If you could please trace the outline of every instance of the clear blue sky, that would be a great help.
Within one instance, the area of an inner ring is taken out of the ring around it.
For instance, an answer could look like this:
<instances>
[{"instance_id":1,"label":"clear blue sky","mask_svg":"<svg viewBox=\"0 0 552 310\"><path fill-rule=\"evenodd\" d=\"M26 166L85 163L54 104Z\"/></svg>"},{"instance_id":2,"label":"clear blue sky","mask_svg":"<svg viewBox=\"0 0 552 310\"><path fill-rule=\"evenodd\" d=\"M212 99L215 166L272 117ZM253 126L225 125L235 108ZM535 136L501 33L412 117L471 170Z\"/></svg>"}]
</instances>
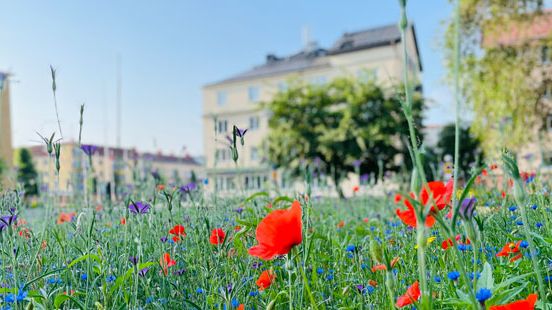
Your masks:
<instances>
[{"instance_id":1,"label":"clear blue sky","mask_svg":"<svg viewBox=\"0 0 552 310\"><path fill-rule=\"evenodd\" d=\"M122 144L144 150L160 149L179 154L184 146L194 155L202 154L201 86L247 69L262 62L269 51L283 56L301 49L301 28L308 26L312 36L321 46L328 46L343 33L396 22L399 16L398 1L365 0L353 1L280 0L276 1L243 0L229 1L170 0L150 1L143 0L51 1L24 1L0 0L0 69L13 72L12 108L14 139L16 145L34 145L38 139L36 133L49 134L57 128L51 92L50 63L58 68L58 96L61 122L66 140L78 136L79 104L86 103L83 141L90 143L115 144L116 57L119 53L122 58L123 90ZM444 123L452 119L450 92L442 80L445 74L440 44L444 30L444 23L451 15L451 8L447 0L410 0L409 17L416 25L422 59L425 95L432 100L426 123Z\"/></svg>"}]
</instances>

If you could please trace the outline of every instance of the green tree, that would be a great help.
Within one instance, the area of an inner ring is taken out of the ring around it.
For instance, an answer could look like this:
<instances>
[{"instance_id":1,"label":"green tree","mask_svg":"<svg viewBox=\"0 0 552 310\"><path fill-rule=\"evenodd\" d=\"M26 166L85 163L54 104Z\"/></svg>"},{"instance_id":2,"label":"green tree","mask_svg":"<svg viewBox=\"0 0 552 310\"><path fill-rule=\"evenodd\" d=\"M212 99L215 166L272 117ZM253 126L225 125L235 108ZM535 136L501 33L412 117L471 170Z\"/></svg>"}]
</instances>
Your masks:
<instances>
[{"instance_id":1,"label":"green tree","mask_svg":"<svg viewBox=\"0 0 552 310\"><path fill-rule=\"evenodd\" d=\"M37 173L33 163L31 154L28 149L24 148L19 151L18 166L19 164L18 175L18 182L22 183L27 196L32 196L38 194L37 180Z\"/></svg>"},{"instance_id":2,"label":"green tree","mask_svg":"<svg viewBox=\"0 0 552 310\"><path fill-rule=\"evenodd\" d=\"M487 155L496 154L503 146L517 151L528 142L538 142L541 130L545 124L546 113L542 111L543 82L536 78L542 65L541 58L550 56L543 55L544 47L550 43L550 38L539 38L538 42L531 37L535 27L530 27L537 19L542 18L542 0L460 0L460 31L461 53L459 73L462 82L461 89L464 99L475 112L471 130L481 141ZM451 18L445 37L445 48L450 76L455 74L454 65L457 60L454 56L455 20Z\"/></svg>"},{"instance_id":3,"label":"green tree","mask_svg":"<svg viewBox=\"0 0 552 310\"><path fill-rule=\"evenodd\" d=\"M460 140L461 142L459 151L460 159L459 170L460 168L460 175L469 176L470 168L472 164L483 161L483 154L480 140L471 133L469 128L460 128ZM443 160L444 155L454 155L455 139L455 124L447 124L441 131L439 135L439 139L437 144L438 152L440 159Z\"/></svg>"},{"instance_id":4,"label":"green tree","mask_svg":"<svg viewBox=\"0 0 552 310\"><path fill-rule=\"evenodd\" d=\"M384 89L371 82L362 83L348 77L336 79L325 85L314 85L303 82L292 83L286 91L278 93L266 106L272 114L269 123L270 131L267 141L267 158L276 168L283 167L293 176L301 175L306 164L316 165L318 170L331 177L338 186L348 173L355 171L355 164L360 164L360 173L380 172L378 163L383 164L384 169L393 170L398 168L395 163L396 155L401 154L403 160L411 165L407 147L400 137L407 134L407 124L400 110L400 93L393 91L398 88ZM415 102L414 112L417 126L421 128L421 115L423 103L418 93ZM338 193L342 196L341 188L337 186Z\"/></svg>"}]
</instances>

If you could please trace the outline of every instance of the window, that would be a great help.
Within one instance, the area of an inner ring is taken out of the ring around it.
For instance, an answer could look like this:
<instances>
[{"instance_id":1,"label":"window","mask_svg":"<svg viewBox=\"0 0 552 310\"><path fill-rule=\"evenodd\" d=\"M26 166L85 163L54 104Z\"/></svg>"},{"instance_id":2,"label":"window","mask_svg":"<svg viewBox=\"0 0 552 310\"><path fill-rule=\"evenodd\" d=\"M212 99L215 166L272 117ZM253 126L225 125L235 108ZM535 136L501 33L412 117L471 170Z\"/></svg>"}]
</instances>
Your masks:
<instances>
[{"instance_id":1,"label":"window","mask_svg":"<svg viewBox=\"0 0 552 310\"><path fill-rule=\"evenodd\" d=\"M547 99L551 99L552 97L552 83L550 82L549 82L545 84L544 93L543 92L543 97Z\"/></svg>"},{"instance_id":2,"label":"window","mask_svg":"<svg viewBox=\"0 0 552 310\"><path fill-rule=\"evenodd\" d=\"M256 86L250 86L248 89L248 97L250 102L258 102L259 100L259 88Z\"/></svg>"},{"instance_id":3,"label":"window","mask_svg":"<svg viewBox=\"0 0 552 310\"><path fill-rule=\"evenodd\" d=\"M254 130L258 129L260 125L260 121L258 116L253 116L249 118L249 130Z\"/></svg>"},{"instance_id":4,"label":"window","mask_svg":"<svg viewBox=\"0 0 552 310\"><path fill-rule=\"evenodd\" d=\"M223 133L227 132L228 126L228 121L226 120L218 120L216 125L216 129L217 133Z\"/></svg>"},{"instance_id":5,"label":"window","mask_svg":"<svg viewBox=\"0 0 552 310\"><path fill-rule=\"evenodd\" d=\"M310 83L314 85L323 85L327 82L326 77L322 76L315 76L317 77L313 77L310 79Z\"/></svg>"},{"instance_id":6,"label":"window","mask_svg":"<svg viewBox=\"0 0 552 310\"><path fill-rule=\"evenodd\" d=\"M364 68L358 70L356 75L358 80L363 83L367 83L366 82L375 80L377 77L377 68L368 69Z\"/></svg>"},{"instance_id":7,"label":"window","mask_svg":"<svg viewBox=\"0 0 552 310\"><path fill-rule=\"evenodd\" d=\"M217 94L217 104L220 106L222 106L226 104L227 99L227 95L225 91L218 91Z\"/></svg>"},{"instance_id":8,"label":"window","mask_svg":"<svg viewBox=\"0 0 552 310\"><path fill-rule=\"evenodd\" d=\"M282 81L278 83L278 89L280 92L284 92L287 91L288 87L287 83L284 81Z\"/></svg>"},{"instance_id":9,"label":"window","mask_svg":"<svg viewBox=\"0 0 552 310\"><path fill-rule=\"evenodd\" d=\"M550 54L550 48L547 46L543 46L541 49L541 62L544 64L549 64L551 59Z\"/></svg>"},{"instance_id":10,"label":"window","mask_svg":"<svg viewBox=\"0 0 552 310\"><path fill-rule=\"evenodd\" d=\"M255 161L258 160L258 156L259 156L258 152L258 148L257 147L253 147L251 148L251 152L250 154L251 160Z\"/></svg>"}]
</instances>

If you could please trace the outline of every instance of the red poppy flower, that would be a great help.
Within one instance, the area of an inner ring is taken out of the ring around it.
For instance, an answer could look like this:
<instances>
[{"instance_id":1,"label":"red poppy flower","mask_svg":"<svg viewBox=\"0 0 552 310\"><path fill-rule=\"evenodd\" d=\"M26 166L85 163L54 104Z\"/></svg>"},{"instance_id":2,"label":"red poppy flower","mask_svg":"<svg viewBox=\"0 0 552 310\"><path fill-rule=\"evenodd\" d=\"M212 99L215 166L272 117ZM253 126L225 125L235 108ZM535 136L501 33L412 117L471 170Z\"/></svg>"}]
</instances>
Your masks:
<instances>
[{"instance_id":1,"label":"red poppy flower","mask_svg":"<svg viewBox=\"0 0 552 310\"><path fill-rule=\"evenodd\" d=\"M360 187L358 186L354 186L353 188L353 192L355 192L355 193L359 191L360 189Z\"/></svg>"},{"instance_id":2,"label":"red poppy flower","mask_svg":"<svg viewBox=\"0 0 552 310\"><path fill-rule=\"evenodd\" d=\"M521 242L521 241L516 242L518 243L509 242L501 249L502 250L495 255L498 257L508 256L513 253L517 253L520 251L519 249Z\"/></svg>"},{"instance_id":3,"label":"red poppy flower","mask_svg":"<svg viewBox=\"0 0 552 310\"><path fill-rule=\"evenodd\" d=\"M377 287L378 284L377 281L376 281L372 279L371 278L368 282L369 285L373 287Z\"/></svg>"},{"instance_id":4,"label":"red poppy flower","mask_svg":"<svg viewBox=\"0 0 552 310\"><path fill-rule=\"evenodd\" d=\"M29 239L31 235L30 236L30 232L28 228L24 228L19 231L19 236L23 237L27 239Z\"/></svg>"},{"instance_id":5,"label":"red poppy flower","mask_svg":"<svg viewBox=\"0 0 552 310\"><path fill-rule=\"evenodd\" d=\"M397 302L396 303L396 307L397 307L401 308L412 304L418 300L420 298L421 294L418 281L416 281L408 288L406 293L398 298Z\"/></svg>"},{"instance_id":6,"label":"red poppy flower","mask_svg":"<svg viewBox=\"0 0 552 310\"><path fill-rule=\"evenodd\" d=\"M501 193L502 198L505 198L506 196L506 194L503 190Z\"/></svg>"},{"instance_id":7,"label":"red poppy flower","mask_svg":"<svg viewBox=\"0 0 552 310\"><path fill-rule=\"evenodd\" d=\"M488 174L487 170L486 169L482 169L481 173L483 176L487 176Z\"/></svg>"},{"instance_id":8,"label":"red poppy flower","mask_svg":"<svg viewBox=\"0 0 552 310\"><path fill-rule=\"evenodd\" d=\"M224 240L226 235L222 228L216 228L212 230L210 238L210 243L214 245L218 245L222 243L223 243Z\"/></svg>"},{"instance_id":9,"label":"red poppy flower","mask_svg":"<svg viewBox=\"0 0 552 310\"><path fill-rule=\"evenodd\" d=\"M369 218L363 218L363 222L368 223L369 222Z\"/></svg>"},{"instance_id":10,"label":"red poppy flower","mask_svg":"<svg viewBox=\"0 0 552 310\"><path fill-rule=\"evenodd\" d=\"M344 227L345 223L342 219L341 221L339 221L338 225L337 223L337 228L340 228Z\"/></svg>"},{"instance_id":11,"label":"red poppy flower","mask_svg":"<svg viewBox=\"0 0 552 310\"><path fill-rule=\"evenodd\" d=\"M261 273L261 274L256 282L257 286L258 286L260 291L262 291L270 286L276 277L276 275L270 270L266 270Z\"/></svg>"},{"instance_id":12,"label":"red poppy flower","mask_svg":"<svg viewBox=\"0 0 552 310\"><path fill-rule=\"evenodd\" d=\"M451 239L449 238L442 242L441 246L443 250L447 250L448 248L453 246L453 243ZM462 240L462 236L460 234L455 237L457 244L463 244L467 245L471 244L471 242L469 238L466 238L464 243Z\"/></svg>"},{"instance_id":13,"label":"red poppy flower","mask_svg":"<svg viewBox=\"0 0 552 310\"><path fill-rule=\"evenodd\" d=\"M383 264L377 264L379 265L375 265L371 268L372 272L387 270L386 266Z\"/></svg>"},{"instance_id":14,"label":"red poppy flower","mask_svg":"<svg viewBox=\"0 0 552 310\"><path fill-rule=\"evenodd\" d=\"M250 248L248 252L250 255L258 257L265 260L270 260L279 255L288 254L292 247L302 242L302 210L299 201L294 201L289 209L283 210L275 210L268 214L259 224L256 230L256 238L259 244Z\"/></svg>"},{"instance_id":15,"label":"red poppy flower","mask_svg":"<svg viewBox=\"0 0 552 310\"><path fill-rule=\"evenodd\" d=\"M399 203L402 199L402 198L401 194L396 194L394 198L394 200L395 204Z\"/></svg>"},{"instance_id":16,"label":"red poppy flower","mask_svg":"<svg viewBox=\"0 0 552 310\"><path fill-rule=\"evenodd\" d=\"M492 306L488 309L490 310L534 310L536 302L538 298L537 294L530 294L526 299L513 302L505 305L500 305Z\"/></svg>"},{"instance_id":17,"label":"red poppy flower","mask_svg":"<svg viewBox=\"0 0 552 310\"><path fill-rule=\"evenodd\" d=\"M431 193L432 200L435 204L431 208L431 212L436 212L445 208L448 204L452 196L453 184L451 179L446 185L442 182L436 181L427 183ZM396 213L403 223L412 227L416 227L417 225L416 217L414 208L408 199L403 199L404 204L407 208L406 210L396 209ZM421 203L425 206L429 200L429 195L425 187L424 187L420 193ZM435 222L435 218L429 214L425 220L425 225L428 227L432 227ZM415 198L415 195L411 193L412 198Z\"/></svg>"},{"instance_id":18,"label":"red poppy flower","mask_svg":"<svg viewBox=\"0 0 552 310\"><path fill-rule=\"evenodd\" d=\"M236 309L237 310L245 310L245 308L244 304L240 304Z\"/></svg>"},{"instance_id":19,"label":"red poppy flower","mask_svg":"<svg viewBox=\"0 0 552 310\"><path fill-rule=\"evenodd\" d=\"M67 213L61 212L60 215L59 215L56 223L58 224L62 224L66 222L71 222L74 217L76 214L75 212Z\"/></svg>"},{"instance_id":20,"label":"red poppy flower","mask_svg":"<svg viewBox=\"0 0 552 310\"><path fill-rule=\"evenodd\" d=\"M121 225L126 225L126 218L124 217L122 217L120 221Z\"/></svg>"},{"instance_id":21,"label":"red poppy flower","mask_svg":"<svg viewBox=\"0 0 552 310\"><path fill-rule=\"evenodd\" d=\"M491 164L490 167L491 170L494 170L498 168L498 165L496 164Z\"/></svg>"},{"instance_id":22,"label":"red poppy flower","mask_svg":"<svg viewBox=\"0 0 552 310\"><path fill-rule=\"evenodd\" d=\"M179 224L177 225L175 225L171 230L170 228L169 233L173 235L185 237L186 235L185 231L185 227Z\"/></svg>"},{"instance_id":23,"label":"red poppy flower","mask_svg":"<svg viewBox=\"0 0 552 310\"><path fill-rule=\"evenodd\" d=\"M165 275L165 276L168 275L168 268L172 266L176 265L176 261L172 259L171 258L169 253L164 253L162 257L160 259L160 264Z\"/></svg>"}]
</instances>

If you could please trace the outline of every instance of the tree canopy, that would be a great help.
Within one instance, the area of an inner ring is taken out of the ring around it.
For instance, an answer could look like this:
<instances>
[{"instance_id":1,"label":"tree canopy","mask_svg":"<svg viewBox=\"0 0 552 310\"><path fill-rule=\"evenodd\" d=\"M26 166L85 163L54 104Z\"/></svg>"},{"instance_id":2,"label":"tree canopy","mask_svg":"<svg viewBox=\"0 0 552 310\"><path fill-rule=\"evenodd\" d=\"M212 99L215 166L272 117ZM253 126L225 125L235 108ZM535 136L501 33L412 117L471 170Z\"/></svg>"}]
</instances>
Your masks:
<instances>
[{"instance_id":1,"label":"tree canopy","mask_svg":"<svg viewBox=\"0 0 552 310\"><path fill-rule=\"evenodd\" d=\"M460 140L461 142L459 151L460 157L460 163L459 167L460 171L465 177L468 176L472 165L483 160L483 154L479 139L470 133L469 127L460 128ZM448 124L441 130L437 144L438 154L441 160L443 160L444 155L454 155L455 141L455 124Z\"/></svg>"},{"instance_id":2,"label":"tree canopy","mask_svg":"<svg viewBox=\"0 0 552 310\"><path fill-rule=\"evenodd\" d=\"M19 151L18 166L18 182L22 183L26 195L29 196L38 195L37 177L37 173L33 163L31 154L28 149L24 148Z\"/></svg>"},{"instance_id":3,"label":"tree canopy","mask_svg":"<svg viewBox=\"0 0 552 310\"><path fill-rule=\"evenodd\" d=\"M316 165L319 171L331 177L337 186L348 172L354 172L357 166L362 173L378 172L378 162L382 163L384 169L392 170L398 168L394 160L402 158L402 162L411 165L408 150L400 136L407 136L407 124L400 108L401 93L396 88L384 89L371 82L361 82L349 77L335 79L325 85L314 85L303 82L292 83L286 91L278 93L266 106L271 113L269 124L270 130L267 142L268 160L277 167L282 167L294 175L299 175L306 164ZM423 103L418 93L415 100L414 113L417 126L421 128L421 115ZM397 154L403 155L396 159Z\"/></svg>"},{"instance_id":4,"label":"tree canopy","mask_svg":"<svg viewBox=\"0 0 552 310\"><path fill-rule=\"evenodd\" d=\"M459 71L462 95L474 112L474 119L470 130L481 139L483 147L488 154L494 153L502 147L518 150L522 146L539 138L538 132L543 127L547 113L543 113L541 102L543 91L542 77L538 77L538 69L542 64L542 58L550 55L542 55L543 49L551 39L544 38L534 39L531 26L543 13L541 0L460 0L460 66ZM450 76L455 75L454 64L456 60L454 56L455 20L451 18L445 38L445 46Z\"/></svg>"}]
</instances>

